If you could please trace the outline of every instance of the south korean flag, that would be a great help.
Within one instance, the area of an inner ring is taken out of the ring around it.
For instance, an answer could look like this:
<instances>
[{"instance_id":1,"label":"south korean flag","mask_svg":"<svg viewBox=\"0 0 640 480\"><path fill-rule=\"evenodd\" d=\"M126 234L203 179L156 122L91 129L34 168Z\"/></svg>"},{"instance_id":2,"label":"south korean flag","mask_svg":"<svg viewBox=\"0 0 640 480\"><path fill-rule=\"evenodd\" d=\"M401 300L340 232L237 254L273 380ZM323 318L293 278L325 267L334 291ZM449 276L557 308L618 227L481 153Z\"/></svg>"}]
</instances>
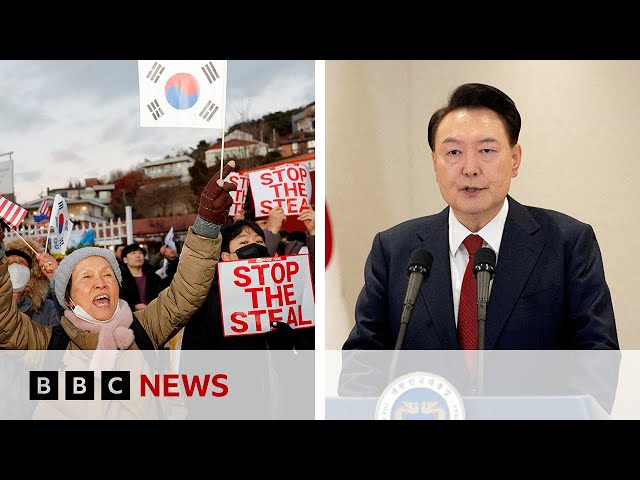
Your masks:
<instances>
[{"instance_id":1,"label":"south korean flag","mask_svg":"<svg viewBox=\"0 0 640 480\"><path fill-rule=\"evenodd\" d=\"M225 104L227 65L227 60L138 60L140 103L140 127L182 127L223 129L223 109Z\"/></svg>"}]
</instances>

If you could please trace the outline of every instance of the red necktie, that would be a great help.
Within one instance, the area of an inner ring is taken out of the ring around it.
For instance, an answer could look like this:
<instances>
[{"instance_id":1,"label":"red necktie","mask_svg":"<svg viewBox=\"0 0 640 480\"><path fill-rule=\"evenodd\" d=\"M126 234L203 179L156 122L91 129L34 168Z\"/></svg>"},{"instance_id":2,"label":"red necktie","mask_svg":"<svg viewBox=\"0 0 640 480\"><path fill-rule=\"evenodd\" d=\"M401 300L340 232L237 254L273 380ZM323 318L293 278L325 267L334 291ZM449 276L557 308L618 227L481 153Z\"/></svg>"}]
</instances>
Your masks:
<instances>
[{"instance_id":1,"label":"red necktie","mask_svg":"<svg viewBox=\"0 0 640 480\"><path fill-rule=\"evenodd\" d=\"M477 350L478 346L478 333L476 289L476 279L473 273L473 254L482 246L483 240L479 235L470 234L463 242L468 252L469 256L461 287L457 326L458 340L460 348L464 350Z\"/></svg>"}]
</instances>

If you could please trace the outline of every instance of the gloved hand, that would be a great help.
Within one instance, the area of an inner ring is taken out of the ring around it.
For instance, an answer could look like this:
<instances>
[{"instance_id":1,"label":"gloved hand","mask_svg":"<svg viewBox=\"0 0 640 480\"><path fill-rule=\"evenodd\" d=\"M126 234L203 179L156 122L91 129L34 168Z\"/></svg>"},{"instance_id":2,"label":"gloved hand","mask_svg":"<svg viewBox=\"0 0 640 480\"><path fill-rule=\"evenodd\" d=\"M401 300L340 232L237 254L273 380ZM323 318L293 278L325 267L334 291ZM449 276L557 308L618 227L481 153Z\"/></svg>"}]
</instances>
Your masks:
<instances>
[{"instance_id":1,"label":"gloved hand","mask_svg":"<svg viewBox=\"0 0 640 480\"><path fill-rule=\"evenodd\" d=\"M233 200L229 193L237 189L237 186L231 182L223 182L223 179L227 177L235 168L235 163L232 159L223 167L222 180L220 177L220 171L216 172L209 181L201 194L198 214L206 221L220 225L224 224L228 216L230 207L233 203Z\"/></svg>"},{"instance_id":2,"label":"gloved hand","mask_svg":"<svg viewBox=\"0 0 640 480\"><path fill-rule=\"evenodd\" d=\"M271 330L263 334L268 348L274 350L292 350L295 346L294 330L287 323L281 322L271 322Z\"/></svg>"}]
</instances>

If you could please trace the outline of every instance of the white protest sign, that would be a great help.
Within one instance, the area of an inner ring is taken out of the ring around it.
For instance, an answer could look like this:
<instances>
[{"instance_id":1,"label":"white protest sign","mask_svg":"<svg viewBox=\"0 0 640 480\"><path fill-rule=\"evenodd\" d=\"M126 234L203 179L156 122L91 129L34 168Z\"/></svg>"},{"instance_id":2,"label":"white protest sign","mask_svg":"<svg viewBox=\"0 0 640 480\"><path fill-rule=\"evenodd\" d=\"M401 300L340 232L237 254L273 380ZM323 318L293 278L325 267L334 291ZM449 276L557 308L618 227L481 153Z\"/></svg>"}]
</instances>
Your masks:
<instances>
[{"instance_id":1,"label":"white protest sign","mask_svg":"<svg viewBox=\"0 0 640 480\"><path fill-rule=\"evenodd\" d=\"M248 191L249 181L248 175L237 172L231 172L224 180L235 184L238 188L234 191L230 192L234 204L230 207L229 216L236 216L244 207Z\"/></svg>"},{"instance_id":2,"label":"white protest sign","mask_svg":"<svg viewBox=\"0 0 640 480\"><path fill-rule=\"evenodd\" d=\"M224 336L248 335L270 332L272 322L285 322L293 329L313 327L315 323L314 306L315 304L308 255L292 255L288 256L257 258L245 260L218 262L218 269Z\"/></svg>"},{"instance_id":3,"label":"white protest sign","mask_svg":"<svg viewBox=\"0 0 640 480\"><path fill-rule=\"evenodd\" d=\"M310 203L312 196L312 183L308 166L297 163L289 163L273 167L249 172L249 179L251 187L256 217L267 216L272 208L282 207L286 215L298 214L302 212L302 207Z\"/></svg>"}]
</instances>

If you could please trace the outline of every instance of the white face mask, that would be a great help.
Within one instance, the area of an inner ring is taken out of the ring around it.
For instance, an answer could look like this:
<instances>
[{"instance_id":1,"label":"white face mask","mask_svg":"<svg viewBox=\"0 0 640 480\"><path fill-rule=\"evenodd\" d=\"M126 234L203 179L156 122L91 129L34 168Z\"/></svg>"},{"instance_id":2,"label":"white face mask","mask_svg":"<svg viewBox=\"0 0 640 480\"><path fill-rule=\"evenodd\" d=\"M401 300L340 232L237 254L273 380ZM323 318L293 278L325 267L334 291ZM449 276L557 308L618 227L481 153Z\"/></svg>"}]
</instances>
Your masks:
<instances>
[{"instance_id":1,"label":"white face mask","mask_svg":"<svg viewBox=\"0 0 640 480\"><path fill-rule=\"evenodd\" d=\"M16 263L12 263L14 264L9 265L8 269L13 287L13 292L22 292L26 287L30 279L31 274L29 268L23 265Z\"/></svg>"},{"instance_id":2,"label":"white face mask","mask_svg":"<svg viewBox=\"0 0 640 480\"><path fill-rule=\"evenodd\" d=\"M102 321L98 320L93 317L85 310L81 306L77 305L71 300L73 306L71 309L75 315L79 318L84 320L90 323L101 325L110 322L115 316L118 312L120 307L119 301L112 317L107 320Z\"/></svg>"}]
</instances>

